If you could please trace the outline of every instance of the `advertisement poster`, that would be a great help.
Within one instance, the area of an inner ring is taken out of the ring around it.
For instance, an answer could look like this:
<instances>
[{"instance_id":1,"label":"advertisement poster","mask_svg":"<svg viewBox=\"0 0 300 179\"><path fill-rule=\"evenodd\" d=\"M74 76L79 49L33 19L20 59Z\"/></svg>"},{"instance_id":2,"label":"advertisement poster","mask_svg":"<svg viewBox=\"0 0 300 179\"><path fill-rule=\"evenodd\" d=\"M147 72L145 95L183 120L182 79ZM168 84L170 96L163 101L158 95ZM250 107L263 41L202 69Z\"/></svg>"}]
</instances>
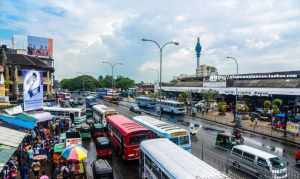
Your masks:
<instances>
[{"instance_id":1,"label":"advertisement poster","mask_svg":"<svg viewBox=\"0 0 300 179\"><path fill-rule=\"evenodd\" d=\"M27 50L28 55L40 56L45 57L52 57L53 53L53 40L51 39L40 37L32 36L28 36L27 41L28 41L28 45Z\"/></svg>"},{"instance_id":2,"label":"advertisement poster","mask_svg":"<svg viewBox=\"0 0 300 179\"><path fill-rule=\"evenodd\" d=\"M23 70L24 81L23 92L24 107L24 111L28 111L32 110L41 109L43 106L43 84L41 74L41 72L33 70Z\"/></svg>"}]
</instances>

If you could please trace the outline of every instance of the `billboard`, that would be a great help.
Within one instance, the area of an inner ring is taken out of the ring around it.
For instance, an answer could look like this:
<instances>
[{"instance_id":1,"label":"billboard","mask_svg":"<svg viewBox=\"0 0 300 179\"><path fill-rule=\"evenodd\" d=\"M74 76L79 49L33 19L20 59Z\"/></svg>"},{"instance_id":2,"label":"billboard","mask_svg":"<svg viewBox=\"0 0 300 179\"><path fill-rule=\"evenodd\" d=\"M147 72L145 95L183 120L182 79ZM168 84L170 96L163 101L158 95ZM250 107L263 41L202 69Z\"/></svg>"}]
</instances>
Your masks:
<instances>
[{"instance_id":1,"label":"billboard","mask_svg":"<svg viewBox=\"0 0 300 179\"><path fill-rule=\"evenodd\" d=\"M43 106L43 85L41 72L33 70L23 70L24 81L23 88L23 97L24 111L28 111L32 110L41 109Z\"/></svg>"},{"instance_id":2,"label":"billboard","mask_svg":"<svg viewBox=\"0 0 300 179\"><path fill-rule=\"evenodd\" d=\"M27 54L30 55L37 56L48 57L52 57L53 53L53 39L51 39L40 37L32 36L28 36L27 39L28 45L27 50Z\"/></svg>"}]
</instances>

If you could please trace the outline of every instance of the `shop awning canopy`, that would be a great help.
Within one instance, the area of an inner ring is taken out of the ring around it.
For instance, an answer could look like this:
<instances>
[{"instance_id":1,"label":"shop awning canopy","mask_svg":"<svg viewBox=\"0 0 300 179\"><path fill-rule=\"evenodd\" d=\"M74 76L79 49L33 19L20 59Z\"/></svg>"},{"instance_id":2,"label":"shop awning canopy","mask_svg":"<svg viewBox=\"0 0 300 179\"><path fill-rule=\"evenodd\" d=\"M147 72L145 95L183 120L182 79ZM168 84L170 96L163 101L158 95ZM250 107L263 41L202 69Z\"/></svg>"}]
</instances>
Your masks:
<instances>
[{"instance_id":1,"label":"shop awning canopy","mask_svg":"<svg viewBox=\"0 0 300 179\"><path fill-rule=\"evenodd\" d=\"M37 123L42 122L48 121L52 120L52 116L51 113L47 112L35 112L37 113L28 114L31 116L36 119L36 121Z\"/></svg>"},{"instance_id":2,"label":"shop awning canopy","mask_svg":"<svg viewBox=\"0 0 300 179\"><path fill-rule=\"evenodd\" d=\"M17 148L15 147L13 147L5 145L0 144L0 172L1 172L3 168L8 161L14 153L15 152Z\"/></svg>"},{"instance_id":3,"label":"shop awning canopy","mask_svg":"<svg viewBox=\"0 0 300 179\"><path fill-rule=\"evenodd\" d=\"M19 113L21 114L13 115L1 114L0 116L0 120L12 125L28 129L33 129L36 125L36 119L29 115L25 113Z\"/></svg>"}]
</instances>

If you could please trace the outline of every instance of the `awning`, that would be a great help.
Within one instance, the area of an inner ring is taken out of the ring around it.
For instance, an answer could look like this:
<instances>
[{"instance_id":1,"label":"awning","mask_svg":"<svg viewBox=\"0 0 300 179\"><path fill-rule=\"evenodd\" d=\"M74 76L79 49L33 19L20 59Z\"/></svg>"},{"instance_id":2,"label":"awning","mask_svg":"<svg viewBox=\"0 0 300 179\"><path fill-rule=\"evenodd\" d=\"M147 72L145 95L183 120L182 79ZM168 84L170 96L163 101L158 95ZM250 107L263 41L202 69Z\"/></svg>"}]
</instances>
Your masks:
<instances>
[{"instance_id":1,"label":"awning","mask_svg":"<svg viewBox=\"0 0 300 179\"><path fill-rule=\"evenodd\" d=\"M0 172L1 172L3 168L8 161L14 153L15 152L17 148L15 147L13 147L5 145L0 144Z\"/></svg>"},{"instance_id":2,"label":"awning","mask_svg":"<svg viewBox=\"0 0 300 179\"><path fill-rule=\"evenodd\" d=\"M12 125L28 129L33 129L36 125L36 119L29 115L24 113L22 113L20 114L14 115L0 114L0 120Z\"/></svg>"},{"instance_id":3,"label":"awning","mask_svg":"<svg viewBox=\"0 0 300 179\"><path fill-rule=\"evenodd\" d=\"M48 121L52 120L52 116L51 113L47 112L35 112L37 113L28 114L31 116L36 119L36 121L37 123L42 122Z\"/></svg>"}]
</instances>

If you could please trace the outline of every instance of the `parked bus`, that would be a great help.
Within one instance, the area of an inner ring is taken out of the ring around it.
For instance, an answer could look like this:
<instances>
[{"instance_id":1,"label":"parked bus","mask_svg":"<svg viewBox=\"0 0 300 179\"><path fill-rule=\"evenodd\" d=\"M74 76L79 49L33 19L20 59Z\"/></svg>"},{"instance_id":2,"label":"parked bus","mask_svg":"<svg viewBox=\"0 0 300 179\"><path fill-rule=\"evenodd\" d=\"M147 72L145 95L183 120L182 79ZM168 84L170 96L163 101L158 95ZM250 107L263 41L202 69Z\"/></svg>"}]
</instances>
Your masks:
<instances>
[{"instance_id":1,"label":"parked bus","mask_svg":"<svg viewBox=\"0 0 300 179\"><path fill-rule=\"evenodd\" d=\"M75 124L79 124L84 122L86 121L86 117L85 110L84 108L71 108L53 107L43 107L43 110L51 113L51 114L54 118L61 119L67 119L71 120L71 122Z\"/></svg>"},{"instance_id":2,"label":"parked bus","mask_svg":"<svg viewBox=\"0 0 300 179\"><path fill-rule=\"evenodd\" d=\"M232 149L230 157L230 164L234 167L251 175L258 178L284 179L288 178L287 172L287 164L279 157L272 154L252 147L245 145L237 145L232 148Z\"/></svg>"},{"instance_id":3,"label":"parked bus","mask_svg":"<svg viewBox=\"0 0 300 179\"><path fill-rule=\"evenodd\" d=\"M151 108L155 108L156 104L156 100L153 98L148 97L144 96L138 96L140 97L136 97L136 99L135 99L138 106L140 107Z\"/></svg>"},{"instance_id":4,"label":"parked bus","mask_svg":"<svg viewBox=\"0 0 300 179\"><path fill-rule=\"evenodd\" d=\"M168 123L149 116L141 115L143 116L137 116L133 117L133 120L142 125L146 128L150 130L154 133L155 133L157 137L166 138L167 138L179 146L188 151L191 152L192 145L191 142L190 134L188 131L173 124Z\"/></svg>"},{"instance_id":5,"label":"parked bus","mask_svg":"<svg viewBox=\"0 0 300 179\"><path fill-rule=\"evenodd\" d=\"M88 118L92 117L93 113L92 115L92 106L96 105L97 104L97 100L95 96L87 96L85 99L86 108L86 112L87 118Z\"/></svg>"},{"instance_id":6,"label":"parked bus","mask_svg":"<svg viewBox=\"0 0 300 179\"><path fill-rule=\"evenodd\" d=\"M71 94L66 92L58 92L56 95L57 98L61 100L67 100L71 99Z\"/></svg>"},{"instance_id":7,"label":"parked bus","mask_svg":"<svg viewBox=\"0 0 300 179\"><path fill-rule=\"evenodd\" d=\"M127 117L120 115L111 115L107 117L107 119L108 133L111 139L112 145L116 152L121 156L122 156L123 160L135 160L139 159L140 153L139 146L142 141L151 138L153 138L153 135L151 131L145 128L134 121L127 118Z\"/></svg>"},{"instance_id":8,"label":"parked bus","mask_svg":"<svg viewBox=\"0 0 300 179\"><path fill-rule=\"evenodd\" d=\"M155 179L195 179L199 178L212 179L230 179L226 175L221 172L198 158L174 144L167 139L150 139L142 142L140 146L141 154L139 168L139 178L146 179L152 178Z\"/></svg>"},{"instance_id":9,"label":"parked bus","mask_svg":"<svg viewBox=\"0 0 300 179\"><path fill-rule=\"evenodd\" d=\"M92 108L93 114L93 118L96 123L99 122L104 125L105 128L107 123L106 119L107 121L107 116L112 115L118 114L118 112L113 108L107 107L106 105L98 104L99 105L94 105Z\"/></svg>"},{"instance_id":10,"label":"parked bus","mask_svg":"<svg viewBox=\"0 0 300 179\"><path fill-rule=\"evenodd\" d=\"M161 100L161 105L159 106L160 101L159 103L158 101L158 107L162 108L161 109L161 112L166 112L176 114L184 114L186 113L186 109L185 108L184 103L173 100Z\"/></svg>"}]
</instances>

